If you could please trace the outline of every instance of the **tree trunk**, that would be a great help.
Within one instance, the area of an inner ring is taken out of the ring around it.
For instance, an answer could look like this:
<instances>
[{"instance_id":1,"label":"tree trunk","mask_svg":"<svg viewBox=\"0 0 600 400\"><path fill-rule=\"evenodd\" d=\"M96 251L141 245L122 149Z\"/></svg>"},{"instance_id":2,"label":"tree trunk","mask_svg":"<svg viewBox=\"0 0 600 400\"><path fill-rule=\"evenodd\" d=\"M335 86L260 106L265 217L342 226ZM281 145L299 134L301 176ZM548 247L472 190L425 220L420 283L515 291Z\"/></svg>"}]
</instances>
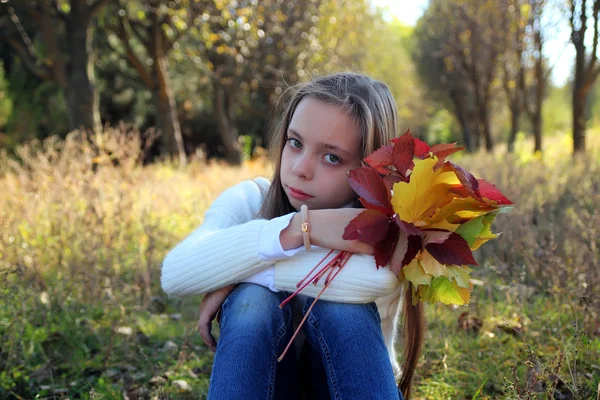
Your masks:
<instances>
[{"instance_id":1,"label":"tree trunk","mask_svg":"<svg viewBox=\"0 0 600 400\"><path fill-rule=\"evenodd\" d=\"M517 109L516 105L511 108L511 129L507 148L509 153L512 153L514 150L514 144L517 134L519 130L519 124L520 110Z\"/></svg>"},{"instance_id":2,"label":"tree trunk","mask_svg":"<svg viewBox=\"0 0 600 400\"><path fill-rule=\"evenodd\" d=\"M573 151L574 155L585 153L586 119L585 111L586 109L586 103L589 89L586 85L586 70L585 48L581 49L578 48L576 54L575 71L573 93L572 103L573 127Z\"/></svg>"},{"instance_id":3,"label":"tree trunk","mask_svg":"<svg viewBox=\"0 0 600 400\"><path fill-rule=\"evenodd\" d=\"M73 130L80 129L91 131L99 131L101 127L99 108L99 97L96 90L93 60L91 19L89 7L83 2L73 1L71 5L71 11L66 25L67 29L66 37L68 50L70 51L66 74L67 83L65 93L69 111L69 128Z\"/></svg>"},{"instance_id":4,"label":"tree trunk","mask_svg":"<svg viewBox=\"0 0 600 400\"><path fill-rule=\"evenodd\" d=\"M181 130L177 114L175 98L172 90L168 73L166 55L164 49L165 38L160 25L155 21L153 26L152 45L153 70L155 79L155 87L153 91L153 98L156 110L156 120L157 128L161 133L163 148L162 147L163 154L178 154L179 158L179 166L184 168L187 164L187 159Z\"/></svg>"},{"instance_id":5,"label":"tree trunk","mask_svg":"<svg viewBox=\"0 0 600 400\"><path fill-rule=\"evenodd\" d=\"M487 152L492 152L493 148L493 141L491 135L491 129L490 125L488 108L487 104L478 104L478 114L480 126L481 127L485 142L485 147Z\"/></svg>"},{"instance_id":6,"label":"tree trunk","mask_svg":"<svg viewBox=\"0 0 600 400\"><path fill-rule=\"evenodd\" d=\"M573 108L573 149L574 155L584 154L586 145L585 141L586 137L586 122L585 107L588 93L581 88L576 87L573 93L573 100L572 104Z\"/></svg>"},{"instance_id":7,"label":"tree trunk","mask_svg":"<svg viewBox=\"0 0 600 400\"><path fill-rule=\"evenodd\" d=\"M536 83L535 98L535 109L532 118L532 122L534 133L534 144L535 142L534 152L542 152L542 121L543 99L545 90L546 80L544 76L543 63L543 44L540 27L535 34L535 42L538 54L535 66ZM537 11L538 17L538 23L541 24L541 16L539 15L540 11ZM538 8L540 6L536 3Z\"/></svg>"},{"instance_id":8,"label":"tree trunk","mask_svg":"<svg viewBox=\"0 0 600 400\"><path fill-rule=\"evenodd\" d=\"M241 162L241 150L238 143L238 133L234 123L233 122L229 110L226 90L220 82L220 80L217 76L214 83L213 108L214 113L217 120L219 133L225 150L225 158L230 164L239 165Z\"/></svg>"},{"instance_id":9,"label":"tree trunk","mask_svg":"<svg viewBox=\"0 0 600 400\"><path fill-rule=\"evenodd\" d=\"M472 152L474 148L472 133L470 127L469 120L468 120L466 107L463 95L459 91L455 90L450 90L450 97L455 109L455 114L460 124L462 130L463 142L466 147L467 152Z\"/></svg>"}]
</instances>

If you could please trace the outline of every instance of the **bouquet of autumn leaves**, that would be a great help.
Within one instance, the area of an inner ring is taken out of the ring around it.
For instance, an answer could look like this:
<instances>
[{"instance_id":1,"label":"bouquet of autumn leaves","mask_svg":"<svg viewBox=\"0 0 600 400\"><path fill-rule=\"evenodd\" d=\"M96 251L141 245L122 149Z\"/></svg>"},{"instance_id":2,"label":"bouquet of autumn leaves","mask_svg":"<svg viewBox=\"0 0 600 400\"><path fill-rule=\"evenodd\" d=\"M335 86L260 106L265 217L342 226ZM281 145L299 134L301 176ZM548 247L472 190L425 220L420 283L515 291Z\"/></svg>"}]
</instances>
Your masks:
<instances>
[{"instance_id":1,"label":"bouquet of autumn leaves","mask_svg":"<svg viewBox=\"0 0 600 400\"><path fill-rule=\"evenodd\" d=\"M388 266L395 275L413 290L413 302L425 302L463 305L469 303L472 286L470 279L471 266L477 265L472 253L484 243L500 235L491 232L491 225L497 214L509 211L513 203L489 182L476 178L469 172L444 158L465 148L454 143L430 146L413 136L408 130L404 135L379 148L364 159L363 166L349 172L349 182L365 209L346 227L343 238L347 240L359 240L373 245L377 268ZM315 284L326 275L325 285L315 302L343 267L352 253L340 252L323 267L319 266L331 255L332 251L298 284L298 290L283 302L281 307L311 282Z\"/></svg>"}]
</instances>

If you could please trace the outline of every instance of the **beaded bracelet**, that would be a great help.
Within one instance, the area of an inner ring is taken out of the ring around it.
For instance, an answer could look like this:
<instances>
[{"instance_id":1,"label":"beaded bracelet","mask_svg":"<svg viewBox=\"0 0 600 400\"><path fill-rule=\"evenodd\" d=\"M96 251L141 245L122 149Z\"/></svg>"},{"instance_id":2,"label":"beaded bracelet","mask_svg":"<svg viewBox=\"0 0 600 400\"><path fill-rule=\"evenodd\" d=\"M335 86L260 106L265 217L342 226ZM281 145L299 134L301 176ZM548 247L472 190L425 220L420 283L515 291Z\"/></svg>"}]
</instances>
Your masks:
<instances>
[{"instance_id":1,"label":"beaded bracelet","mask_svg":"<svg viewBox=\"0 0 600 400\"><path fill-rule=\"evenodd\" d=\"M310 226L308 220L308 208L306 205L302 205L301 208L302 223L301 224L301 230L303 234L303 238L304 246L307 251L310 250L311 246L309 234L310 230Z\"/></svg>"}]
</instances>

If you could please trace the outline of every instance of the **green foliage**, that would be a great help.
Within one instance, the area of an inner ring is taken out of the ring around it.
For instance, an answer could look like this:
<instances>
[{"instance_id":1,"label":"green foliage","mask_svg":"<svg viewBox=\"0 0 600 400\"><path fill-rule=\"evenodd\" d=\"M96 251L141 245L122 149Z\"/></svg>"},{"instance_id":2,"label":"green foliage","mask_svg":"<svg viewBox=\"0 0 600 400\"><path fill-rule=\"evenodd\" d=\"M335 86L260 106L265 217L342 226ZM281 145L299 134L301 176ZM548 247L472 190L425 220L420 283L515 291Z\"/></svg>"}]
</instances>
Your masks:
<instances>
[{"instance_id":1,"label":"green foliage","mask_svg":"<svg viewBox=\"0 0 600 400\"><path fill-rule=\"evenodd\" d=\"M23 397L117 398L123 396L191 399L206 396L213 356L195 330L200 297L183 300L167 299L159 288L160 263L167 251L200 223L204 212L218 194L234 183L257 176L271 176L270 166L261 160L247 160L241 167L233 168L214 163L193 163L183 171L168 163L141 166L140 137L136 132L109 130L106 134L87 138L73 133L63 141L55 138L18 147L19 162L0 154L0 297L0 398ZM600 193L600 143L596 134L590 135L590 158L582 162L571 161L570 148L559 138L550 138L544 158L517 162L516 155L472 155L463 157L459 163L477 176L491 180L516 203L514 210L495 221L493 231L503 231L499 239L481 247L476 253L480 267L474 276L481 285L475 286L469 307L428 306L427 311L428 331L415 382L415 399L464 398L545 398L547 390L575 399L595 398L600 376L596 361L600 358L598 273L593 260L599 259ZM182 391L176 386L179 379L188 382L191 391ZM522 147L532 146L524 137Z\"/></svg>"},{"instance_id":2,"label":"green foliage","mask_svg":"<svg viewBox=\"0 0 600 400\"><path fill-rule=\"evenodd\" d=\"M572 129L572 110L571 106L572 102L571 85L567 83L562 87L548 86L548 94L543 104L543 132L547 135L558 133L570 132Z\"/></svg>"},{"instance_id":3,"label":"green foliage","mask_svg":"<svg viewBox=\"0 0 600 400\"><path fill-rule=\"evenodd\" d=\"M457 141L461 141L459 133L459 128L453 115L446 109L443 108L436 111L434 115L429 119L426 134L427 142L432 144L441 143L448 143Z\"/></svg>"},{"instance_id":4,"label":"green foliage","mask_svg":"<svg viewBox=\"0 0 600 400\"><path fill-rule=\"evenodd\" d=\"M9 94L9 85L5 75L5 71L2 62L0 62L0 132L6 124L13 110L13 102Z\"/></svg>"},{"instance_id":5,"label":"green foliage","mask_svg":"<svg viewBox=\"0 0 600 400\"><path fill-rule=\"evenodd\" d=\"M7 78L8 84L5 91L12 104L12 112L7 115L5 131L6 133L3 139L3 146L11 150L18 145L34 138L43 137L49 133L64 136L68 130L66 101L58 86L50 82L42 82L32 79L19 60L16 60Z\"/></svg>"}]
</instances>

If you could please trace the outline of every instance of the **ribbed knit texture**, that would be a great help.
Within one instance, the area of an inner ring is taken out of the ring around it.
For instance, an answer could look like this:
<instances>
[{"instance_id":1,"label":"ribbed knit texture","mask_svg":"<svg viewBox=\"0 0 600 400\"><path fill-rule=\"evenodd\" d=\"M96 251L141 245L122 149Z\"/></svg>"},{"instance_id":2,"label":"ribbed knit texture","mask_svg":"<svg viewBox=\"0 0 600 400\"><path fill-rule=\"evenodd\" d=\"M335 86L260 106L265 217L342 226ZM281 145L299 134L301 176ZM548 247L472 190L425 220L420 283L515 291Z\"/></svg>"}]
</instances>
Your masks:
<instances>
[{"instance_id":1,"label":"ribbed knit texture","mask_svg":"<svg viewBox=\"0 0 600 400\"><path fill-rule=\"evenodd\" d=\"M275 265L275 284L277 289L292 292L296 290L296 285L330 250L314 247L309 252L302 250L291 257L274 262L260 260L258 253L258 244L262 228L269 221L256 218L270 184L265 178L258 178L253 181L245 181L226 190L218 197L206 212L203 224L195 230L166 255L162 265L161 284L164 291L170 296L182 297L210 292L231 283L237 283L270 265ZM393 344L396 333L396 323L402 299L402 287L394 274L387 267L377 270L373 256L355 253L348 261L344 268L322 295L322 300L353 303L376 301L381 319L383 333L393 367L399 372ZM324 277L317 285L310 284L301 293L315 298L325 282Z\"/></svg>"}]
</instances>

